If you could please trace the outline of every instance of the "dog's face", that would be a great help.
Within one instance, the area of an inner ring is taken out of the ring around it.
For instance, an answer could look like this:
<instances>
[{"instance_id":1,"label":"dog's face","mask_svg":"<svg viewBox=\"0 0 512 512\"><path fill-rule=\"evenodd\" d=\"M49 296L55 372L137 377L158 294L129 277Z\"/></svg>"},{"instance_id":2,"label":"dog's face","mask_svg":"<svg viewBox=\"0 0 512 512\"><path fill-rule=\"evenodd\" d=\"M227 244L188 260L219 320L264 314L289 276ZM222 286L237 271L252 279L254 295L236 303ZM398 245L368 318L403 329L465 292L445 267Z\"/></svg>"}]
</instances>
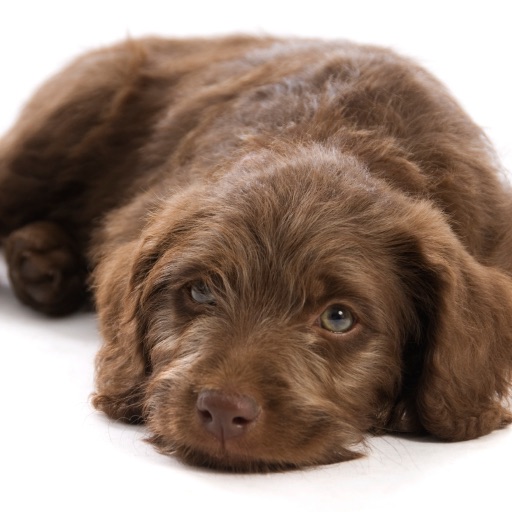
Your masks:
<instances>
[{"instance_id":1,"label":"dog's face","mask_svg":"<svg viewBox=\"0 0 512 512\"><path fill-rule=\"evenodd\" d=\"M207 185L183 191L158 210L135 254L129 294L121 299L131 313L125 318L123 340L130 340L122 366L108 367L113 353L106 348L99 354L99 379L108 372L111 382L128 367L135 382L108 404L100 394L95 404L115 417L141 413L153 435L152 441L163 453L177 453L186 461L209 466L242 470L295 467L341 461L357 456L353 449L366 432L413 421L424 400L417 397L424 351L420 337L432 330L442 281L429 266L414 230L419 228L419 217L428 225L424 203L406 199L371 178L361 163L350 157L336 158L310 150L296 158L280 159L268 153L243 160L235 169Z\"/></svg>"}]
</instances>

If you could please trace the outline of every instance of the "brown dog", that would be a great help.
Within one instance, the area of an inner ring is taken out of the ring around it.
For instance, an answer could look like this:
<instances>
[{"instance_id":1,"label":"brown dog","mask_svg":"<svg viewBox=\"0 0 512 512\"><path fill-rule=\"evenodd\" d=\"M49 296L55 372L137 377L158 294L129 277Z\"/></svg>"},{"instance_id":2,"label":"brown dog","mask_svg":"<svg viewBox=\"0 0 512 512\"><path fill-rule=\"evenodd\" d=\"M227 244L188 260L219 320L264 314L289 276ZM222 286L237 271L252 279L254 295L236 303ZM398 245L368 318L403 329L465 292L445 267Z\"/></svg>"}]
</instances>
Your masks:
<instances>
[{"instance_id":1,"label":"brown dog","mask_svg":"<svg viewBox=\"0 0 512 512\"><path fill-rule=\"evenodd\" d=\"M23 303L52 316L68 313L80 306L90 289L98 311L104 343L97 357L97 387L93 404L112 418L146 422L158 449L193 463L237 470L260 470L336 462L356 456L356 447L368 432L427 432L447 441L481 436L512 421L507 409L512 367L512 194L499 180L496 160L484 136L434 78L413 63L381 49L345 43L236 37L212 40L139 40L85 55L44 85L0 144L0 226L14 290Z\"/></svg>"}]
</instances>

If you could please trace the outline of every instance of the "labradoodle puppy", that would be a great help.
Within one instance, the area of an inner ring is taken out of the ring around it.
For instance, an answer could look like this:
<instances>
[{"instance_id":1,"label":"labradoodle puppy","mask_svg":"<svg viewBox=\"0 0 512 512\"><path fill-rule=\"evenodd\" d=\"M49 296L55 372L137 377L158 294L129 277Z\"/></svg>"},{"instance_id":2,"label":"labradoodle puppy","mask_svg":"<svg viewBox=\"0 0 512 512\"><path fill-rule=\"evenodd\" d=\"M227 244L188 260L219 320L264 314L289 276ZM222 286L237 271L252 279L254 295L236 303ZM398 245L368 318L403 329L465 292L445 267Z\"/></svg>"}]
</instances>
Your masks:
<instances>
[{"instance_id":1,"label":"labradoodle puppy","mask_svg":"<svg viewBox=\"0 0 512 512\"><path fill-rule=\"evenodd\" d=\"M512 422L508 407L512 362L512 194L499 177L497 160L482 132L434 78L412 62L383 49L340 42L232 37L217 39L168 40L152 38L128 42L82 56L45 84L27 105L15 127L0 141L0 229L14 292L28 306L53 316L70 313L91 297L99 314L103 343L97 358L95 407L115 419L146 423L155 447L191 463L242 471L265 470L331 463L355 457L365 434L391 431L425 432L451 442L481 436Z\"/></svg>"}]
</instances>

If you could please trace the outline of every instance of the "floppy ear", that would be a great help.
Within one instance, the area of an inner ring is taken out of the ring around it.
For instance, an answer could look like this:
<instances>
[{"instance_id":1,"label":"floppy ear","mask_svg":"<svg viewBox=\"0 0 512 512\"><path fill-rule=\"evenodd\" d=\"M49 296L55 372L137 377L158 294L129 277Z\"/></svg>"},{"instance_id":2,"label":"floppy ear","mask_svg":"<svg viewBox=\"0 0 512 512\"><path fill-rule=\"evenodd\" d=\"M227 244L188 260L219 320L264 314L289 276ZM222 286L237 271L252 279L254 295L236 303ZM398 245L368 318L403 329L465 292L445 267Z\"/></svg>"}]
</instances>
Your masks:
<instances>
[{"instance_id":1,"label":"floppy ear","mask_svg":"<svg viewBox=\"0 0 512 512\"><path fill-rule=\"evenodd\" d=\"M506 407L511 385L512 353L512 279L504 272L479 262L469 254L441 215L431 212L414 222L418 252L413 271L415 282L411 291L415 299L420 327L419 340L406 350L410 354L421 354L420 374L416 384L415 408L419 421L427 431L444 440L466 440L486 434L511 422L512 416Z\"/></svg>"},{"instance_id":2,"label":"floppy ear","mask_svg":"<svg viewBox=\"0 0 512 512\"><path fill-rule=\"evenodd\" d=\"M144 346L144 327L139 317L140 301L144 281L158 256L157 246L149 242L134 241L121 245L100 262L95 272L95 297L103 343L96 357L96 392L93 396L93 405L113 419L121 419L133 423L143 421L143 405L146 379L151 373L150 362Z\"/></svg>"},{"instance_id":3,"label":"floppy ear","mask_svg":"<svg viewBox=\"0 0 512 512\"><path fill-rule=\"evenodd\" d=\"M92 399L94 406L114 419L121 419L131 422L139 422L144 420L144 403L146 383L152 371L151 364L145 340L151 305L146 304L147 292L152 287L151 272L160 258L189 228L188 219L196 213L196 203L191 199L197 191L191 188L174 195L169 203L158 204L152 193L145 194L131 205L116 212L104 226L103 241L93 257L98 263L94 273L93 286L103 343L96 357L96 391ZM154 211L148 218L140 212Z\"/></svg>"}]
</instances>

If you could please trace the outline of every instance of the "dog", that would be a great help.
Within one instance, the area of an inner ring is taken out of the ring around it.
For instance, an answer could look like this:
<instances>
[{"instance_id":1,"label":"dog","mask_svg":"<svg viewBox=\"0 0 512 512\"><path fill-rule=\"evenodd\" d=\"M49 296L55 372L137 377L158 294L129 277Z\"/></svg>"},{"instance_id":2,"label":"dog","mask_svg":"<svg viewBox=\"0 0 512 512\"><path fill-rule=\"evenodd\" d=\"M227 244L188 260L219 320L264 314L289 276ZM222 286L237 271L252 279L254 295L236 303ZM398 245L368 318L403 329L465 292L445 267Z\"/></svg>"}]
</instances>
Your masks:
<instances>
[{"instance_id":1,"label":"dog","mask_svg":"<svg viewBox=\"0 0 512 512\"><path fill-rule=\"evenodd\" d=\"M421 67L389 50L347 42L236 36L222 38L170 40L158 38L131 40L81 56L40 88L0 144L0 229L13 290L23 303L51 317L69 314L89 301L97 310L103 342L97 357L93 405L113 419L146 424L150 441L163 454L174 454L186 463L233 471L270 471L341 462L360 456L366 436L394 432L429 434L447 442L472 439L508 425L512 359L512 194L487 139L440 83Z\"/></svg>"}]
</instances>

